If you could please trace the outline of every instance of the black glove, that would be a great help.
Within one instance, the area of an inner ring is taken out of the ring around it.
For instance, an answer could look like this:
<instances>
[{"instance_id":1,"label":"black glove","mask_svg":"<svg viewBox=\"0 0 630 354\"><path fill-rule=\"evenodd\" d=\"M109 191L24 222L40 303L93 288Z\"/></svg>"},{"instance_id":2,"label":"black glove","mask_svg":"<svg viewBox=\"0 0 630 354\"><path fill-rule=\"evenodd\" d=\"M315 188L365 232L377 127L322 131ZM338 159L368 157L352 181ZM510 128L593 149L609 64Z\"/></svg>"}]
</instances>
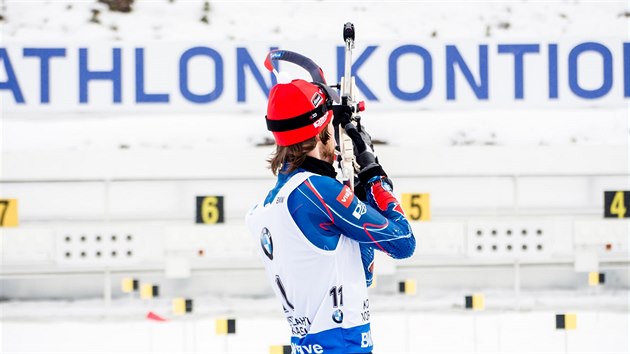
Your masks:
<instances>
[{"instance_id":1,"label":"black glove","mask_svg":"<svg viewBox=\"0 0 630 354\"><path fill-rule=\"evenodd\" d=\"M378 162L374 152L371 137L362 125L356 126L351 122L352 110L349 106L333 106L333 111L334 115L333 124L338 124L342 126L346 133L351 139L353 143L355 157L360 169L358 174L360 182L365 185L369 179L375 176L387 176Z\"/></svg>"}]
</instances>

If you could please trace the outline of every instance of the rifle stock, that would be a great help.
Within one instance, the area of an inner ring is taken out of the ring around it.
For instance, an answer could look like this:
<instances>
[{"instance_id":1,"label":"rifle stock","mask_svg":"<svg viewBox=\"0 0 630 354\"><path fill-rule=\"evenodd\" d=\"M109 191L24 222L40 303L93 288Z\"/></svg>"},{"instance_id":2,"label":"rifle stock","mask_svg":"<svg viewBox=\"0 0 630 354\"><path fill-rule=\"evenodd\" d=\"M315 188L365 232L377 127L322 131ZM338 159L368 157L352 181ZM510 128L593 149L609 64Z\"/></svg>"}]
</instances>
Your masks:
<instances>
[{"instance_id":1,"label":"rifle stock","mask_svg":"<svg viewBox=\"0 0 630 354\"><path fill-rule=\"evenodd\" d=\"M356 103L354 95L354 88L355 82L351 72L352 62L352 51L354 48L354 25L349 22L344 25L343 37L344 35L345 49L344 75L341 79L340 87L341 89L341 104L346 106L355 107ZM341 156L341 182L350 188L354 190L355 160L352 141L343 128L342 126L340 130L339 148ZM358 113L356 109L353 109L353 117Z\"/></svg>"}]
</instances>

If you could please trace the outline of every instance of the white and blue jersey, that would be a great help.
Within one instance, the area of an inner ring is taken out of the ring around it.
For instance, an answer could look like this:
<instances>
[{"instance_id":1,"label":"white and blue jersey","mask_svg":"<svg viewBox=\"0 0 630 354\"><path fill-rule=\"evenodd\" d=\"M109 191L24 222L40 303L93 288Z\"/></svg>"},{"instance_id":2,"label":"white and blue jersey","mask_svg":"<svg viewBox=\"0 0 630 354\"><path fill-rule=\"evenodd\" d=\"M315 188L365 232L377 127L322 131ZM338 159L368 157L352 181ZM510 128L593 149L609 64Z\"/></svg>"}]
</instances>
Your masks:
<instances>
[{"instance_id":1,"label":"white and blue jersey","mask_svg":"<svg viewBox=\"0 0 630 354\"><path fill-rule=\"evenodd\" d=\"M391 192L391 188L384 178L373 178L367 191L367 204L358 199L351 190L333 178L312 173L301 168L290 174L279 174L276 186L269 193L263 202L253 207L247 217L247 226L259 245L258 249L274 292L281 302L284 313L291 329L292 352L296 354L309 353L343 354L352 353L370 353L372 349L369 304L367 289L372 280L374 250L380 250L395 258L405 258L411 256L415 248L415 238L399 204Z\"/></svg>"}]
</instances>

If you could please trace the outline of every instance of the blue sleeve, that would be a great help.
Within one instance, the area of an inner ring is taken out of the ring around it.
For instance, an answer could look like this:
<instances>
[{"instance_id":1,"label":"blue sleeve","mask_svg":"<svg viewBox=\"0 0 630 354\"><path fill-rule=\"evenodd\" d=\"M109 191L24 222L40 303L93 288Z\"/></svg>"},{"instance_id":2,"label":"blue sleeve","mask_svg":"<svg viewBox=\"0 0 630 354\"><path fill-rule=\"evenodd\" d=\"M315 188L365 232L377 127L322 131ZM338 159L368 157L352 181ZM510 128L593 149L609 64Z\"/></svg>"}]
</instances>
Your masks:
<instances>
[{"instance_id":1,"label":"blue sleeve","mask_svg":"<svg viewBox=\"0 0 630 354\"><path fill-rule=\"evenodd\" d=\"M365 277L366 279L366 286L369 287L372 285L373 278L374 264L374 249L361 244L360 248Z\"/></svg>"},{"instance_id":2,"label":"blue sleeve","mask_svg":"<svg viewBox=\"0 0 630 354\"><path fill-rule=\"evenodd\" d=\"M367 204L358 199L350 189L333 178L322 176L311 176L292 193L289 198L289 208L298 226L310 240L320 248L334 249L339 235L342 234L360 243L364 268L368 270L374 255L363 249L379 250L394 258L406 258L411 256L415 249L415 239L410 226L386 179L378 178L368 183ZM302 213L298 213L298 209L302 209Z\"/></svg>"}]
</instances>

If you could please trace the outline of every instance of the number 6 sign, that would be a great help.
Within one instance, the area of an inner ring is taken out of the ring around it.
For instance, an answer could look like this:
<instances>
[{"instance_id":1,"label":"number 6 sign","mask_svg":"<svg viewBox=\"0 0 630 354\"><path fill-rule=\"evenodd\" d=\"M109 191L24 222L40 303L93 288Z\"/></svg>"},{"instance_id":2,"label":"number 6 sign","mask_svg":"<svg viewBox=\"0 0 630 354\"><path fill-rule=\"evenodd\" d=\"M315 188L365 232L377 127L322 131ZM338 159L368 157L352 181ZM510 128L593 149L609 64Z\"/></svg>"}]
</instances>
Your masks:
<instances>
[{"instance_id":1,"label":"number 6 sign","mask_svg":"<svg viewBox=\"0 0 630 354\"><path fill-rule=\"evenodd\" d=\"M196 223L201 224L209 224L224 223L224 217L223 196L196 196Z\"/></svg>"}]
</instances>

